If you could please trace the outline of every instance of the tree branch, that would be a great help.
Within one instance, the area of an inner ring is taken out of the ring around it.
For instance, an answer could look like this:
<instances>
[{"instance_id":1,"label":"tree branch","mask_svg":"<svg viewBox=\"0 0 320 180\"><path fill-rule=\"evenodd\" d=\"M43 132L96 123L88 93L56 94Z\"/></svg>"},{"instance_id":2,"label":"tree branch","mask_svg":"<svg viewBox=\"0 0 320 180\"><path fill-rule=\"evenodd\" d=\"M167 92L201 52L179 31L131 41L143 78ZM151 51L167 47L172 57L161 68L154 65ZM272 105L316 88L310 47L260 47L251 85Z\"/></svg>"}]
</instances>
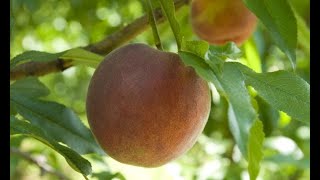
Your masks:
<instances>
[{"instance_id":1,"label":"tree branch","mask_svg":"<svg viewBox=\"0 0 320 180\"><path fill-rule=\"evenodd\" d=\"M85 49L98 54L105 55L107 54L116 48L129 41L138 35L146 30L149 26L148 15L144 15L121 29L108 36L104 39L96 43L89 45L83 48ZM48 62L28 62L17 66L10 71L10 80L17 80L29 76L41 76L49 73L58 72L62 71L72 66L73 66L72 61L69 61L58 59ZM159 8L154 11L156 22L159 23L163 22L165 19L162 13L161 8ZM175 0L175 6L176 10L180 9L184 5L188 4L190 0Z\"/></svg>"},{"instance_id":2,"label":"tree branch","mask_svg":"<svg viewBox=\"0 0 320 180\"><path fill-rule=\"evenodd\" d=\"M59 172L54 170L51 166L44 162L39 159L37 159L31 156L30 154L23 152L16 148L10 147L10 153L17 155L32 163L36 165L40 168L41 172L41 174L46 173L51 174L56 176L60 179L62 180L66 180L70 178L67 178L66 176Z\"/></svg>"}]
</instances>

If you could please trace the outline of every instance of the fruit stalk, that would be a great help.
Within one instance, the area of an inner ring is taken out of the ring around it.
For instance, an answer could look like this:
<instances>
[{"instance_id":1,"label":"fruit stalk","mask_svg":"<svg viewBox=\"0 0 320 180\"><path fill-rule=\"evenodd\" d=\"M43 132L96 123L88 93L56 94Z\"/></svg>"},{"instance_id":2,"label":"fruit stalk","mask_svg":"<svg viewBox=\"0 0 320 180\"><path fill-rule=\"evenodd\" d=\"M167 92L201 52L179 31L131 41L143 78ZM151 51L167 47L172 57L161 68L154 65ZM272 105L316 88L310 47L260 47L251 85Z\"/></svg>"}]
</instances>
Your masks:
<instances>
[{"instance_id":1,"label":"fruit stalk","mask_svg":"<svg viewBox=\"0 0 320 180\"><path fill-rule=\"evenodd\" d=\"M149 0L145 0L145 4L146 10L148 14L149 19L149 23L152 28L153 35L154 39L154 42L158 50L162 50L163 49L162 46L160 38L157 27L156 20L154 16L154 10L153 12L152 2Z\"/></svg>"}]
</instances>

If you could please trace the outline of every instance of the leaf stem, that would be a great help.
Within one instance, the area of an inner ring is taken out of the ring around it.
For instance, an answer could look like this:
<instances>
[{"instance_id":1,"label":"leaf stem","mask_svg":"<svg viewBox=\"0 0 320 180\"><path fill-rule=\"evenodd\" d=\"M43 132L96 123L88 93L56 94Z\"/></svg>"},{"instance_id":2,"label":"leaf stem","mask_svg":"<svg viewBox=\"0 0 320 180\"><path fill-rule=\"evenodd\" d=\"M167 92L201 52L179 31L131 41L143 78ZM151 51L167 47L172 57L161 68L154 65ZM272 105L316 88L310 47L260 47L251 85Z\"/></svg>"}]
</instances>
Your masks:
<instances>
[{"instance_id":1,"label":"leaf stem","mask_svg":"<svg viewBox=\"0 0 320 180\"><path fill-rule=\"evenodd\" d=\"M145 0L145 4L149 19L149 23L152 28L153 35L156 47L158 48L156 49L163 50L160 38L158 31L156 22L155 17L153 10L152 3L150 0Z\"/></svg>"},{"instance_id":2,"label":"leaf stem","mask_svg":"<svg viewBox=\"0 0 320 180\"><path fill-rule=\"evenodd\" d=\"M159 2L160 2L163 14L164 14L169 22L171 28L173 33L176 40L178 51L182 50L181 49L181 45L182 37L181 37L179 24L176 19L175 16L174 5L173 0L159 0Z\"/></svg>"}]
</instances>

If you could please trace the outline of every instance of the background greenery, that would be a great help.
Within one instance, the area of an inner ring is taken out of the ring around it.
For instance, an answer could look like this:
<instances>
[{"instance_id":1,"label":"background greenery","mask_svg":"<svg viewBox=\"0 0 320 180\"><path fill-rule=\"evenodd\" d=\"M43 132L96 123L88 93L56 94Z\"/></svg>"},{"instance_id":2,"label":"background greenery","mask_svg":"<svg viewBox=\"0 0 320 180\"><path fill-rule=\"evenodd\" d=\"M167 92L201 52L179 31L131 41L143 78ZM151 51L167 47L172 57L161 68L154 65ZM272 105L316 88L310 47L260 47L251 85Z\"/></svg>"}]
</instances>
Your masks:
<instances>
[{"instance_id":1,"label":"background greenery","mask_svg":"<svg viewBox=\"0 0 320 180\"><path fill-rule=\"evenodd\" d=\"M102 1L94 0L11 0L11 15L13 19L10 50L11 58L27 50L35 50L49 52L60 52L72 48L86 45L99 41L109 34L116 31L146 13L140 0L106 0ZM217 179L248 179L247 164L236 146L228 127L227 114L227 101L221 96L212 106L210 117L203 133L194 147L184 155L172 162L159 168L149 169L135 167L118 163L110 158L96 155L84 155L93 165L93 174L89 179L110 179L118 173L123 174L117 178L134 179ZM264 145L264 157L258 179L310 179L309 161L310 145L310 128L298 121L293 121L284 113L279 113L270 107L261 99L256 99L259 106L261 120L263 121L266 138ZM50 90L50 95L44 98L63 104L75 111L86 126L85 100L88 84L95 69L83 66L77 66L68 69L61 73L50 74L39 78ZM269 33L263 25L259 24L252 38L240 48L245 54L244 58L255 58L261 61L263 73L282 69L290 69L290 63L285 55L274 44ZM296 50L297 58L297 74L309 83L310 75L310 51L308 35L310 4L310 0L288 0L301 18L301 23L298 22L298 46ZM10 141L11 145L29 153L34 157L45 162L71 179L78 179L83 178L80 174L71 169L62 156L35 140L22 136L13 136ZM41 174L40 169L36 166L15 155L10 155L10 175L11 179L25 180L30 179L57 179L55 175ZM188 40L197 39L191 28L189 18L189 6L184 6L175 14L181 27L182 35ZM177 52L174 37L167 22L159 25L160 37L165 50ZM140 42L153 45L153 38L151 28L135 38L130 42Z\"/></svg>"}]
</instances>

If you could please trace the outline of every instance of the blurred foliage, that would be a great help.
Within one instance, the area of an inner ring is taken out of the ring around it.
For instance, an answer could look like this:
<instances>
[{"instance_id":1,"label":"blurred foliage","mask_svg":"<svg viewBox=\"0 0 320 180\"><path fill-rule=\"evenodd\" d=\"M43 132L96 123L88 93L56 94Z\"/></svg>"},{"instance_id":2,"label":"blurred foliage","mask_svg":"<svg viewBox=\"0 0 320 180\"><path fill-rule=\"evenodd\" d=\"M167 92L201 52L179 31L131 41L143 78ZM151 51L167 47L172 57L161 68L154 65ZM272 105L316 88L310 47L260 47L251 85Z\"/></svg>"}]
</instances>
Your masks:
<instances>
[{"instance_id":1,"label":"blurred foliage","mask_svg":"<svg viewBox=\"0 0 320 180\"><path fill-rule=\"evenodd\" d=\"M10 0L11 23L10 52L11 58L27 50L36 50L54 53L96 42L111 34L145 13L142 2L138 0L107 0L103 1L93 0L49 0L45 1L37 0ZM121 164L108 157L101 157L97 155L88 155L84 156L92 163L93 173L90 179L178 179L198 180L219 179L248 179L247 164L235 143L229 130L227 118L227 100L215 94L209 119L203 134L193 148L180 158L162 167L154 169L145 169ZM258 179L310 179L309 159L310 155L310 128L298 121L294 121L287 117L276 112L258 97L255 98L260 109L259 115L264 124L266 139L264 157ZM77 66L68 69L61 73L49 74L39 79L50 89L51 93L46 99L58 102L69 107L77 113L84 124L88 126L85 109L85 102L88 84L95 69L82 66ZM274 44L265 28L259 24L253 38L261 63L262 72L268 72L283 69L290 69L290 63L285 55ZM61 156L37 141L23 136L18 136L10 138L10 145L29 153L36 157L40 156L54 168L72 179L79 179L83 177L71 169ZM39 168L15 155L10 155L10 179L16 180L39 179L56 179L55 176L47 174L41 176ZM310 77L310 53L299 42L296 50L297 58L297 66L296 73L309 83ZM186 40L196 40L189 22L189 7L185 6L175 14L181 27L181 32ZM176 51L176 44L168 23L159 24L160 39L165 50ZM288 0L309 28L310 20L310 0ZM142 42L153 46L153 38L151 28L148 29L130 42Z\"/></svg>"}]
</instances>

